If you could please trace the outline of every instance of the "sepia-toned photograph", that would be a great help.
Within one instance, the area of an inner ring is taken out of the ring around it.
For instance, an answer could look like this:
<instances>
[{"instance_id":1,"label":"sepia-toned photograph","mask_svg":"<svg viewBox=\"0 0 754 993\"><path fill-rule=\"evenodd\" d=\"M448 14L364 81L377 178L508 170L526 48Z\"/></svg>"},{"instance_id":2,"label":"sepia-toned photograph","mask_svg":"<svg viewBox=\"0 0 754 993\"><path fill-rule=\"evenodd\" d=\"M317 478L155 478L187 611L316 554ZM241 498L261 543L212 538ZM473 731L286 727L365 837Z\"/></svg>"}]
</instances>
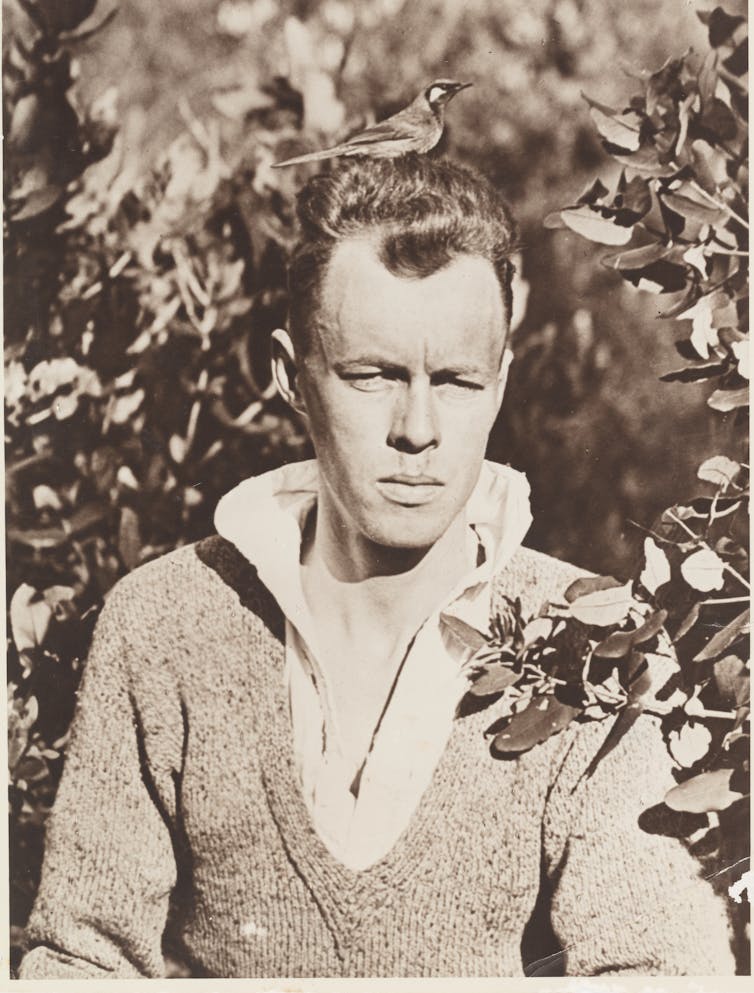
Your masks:
<instances>
[{"instance_id":1,"label":"sepia-toned photograph","mask_svg":"<svg viewBox=\"0 0 754 993\"><path fill-rule=\"evenodd\" d=\"M750 972L748 25L744 0L163 0L3 0L5 509L9 827L7 977L20 990L40 981L158 980L266 980L292 991L323 981L443 981L473 991L479 982L574 977L713 977L711 989L738 989Z\"/></svg>"}]
</instances>

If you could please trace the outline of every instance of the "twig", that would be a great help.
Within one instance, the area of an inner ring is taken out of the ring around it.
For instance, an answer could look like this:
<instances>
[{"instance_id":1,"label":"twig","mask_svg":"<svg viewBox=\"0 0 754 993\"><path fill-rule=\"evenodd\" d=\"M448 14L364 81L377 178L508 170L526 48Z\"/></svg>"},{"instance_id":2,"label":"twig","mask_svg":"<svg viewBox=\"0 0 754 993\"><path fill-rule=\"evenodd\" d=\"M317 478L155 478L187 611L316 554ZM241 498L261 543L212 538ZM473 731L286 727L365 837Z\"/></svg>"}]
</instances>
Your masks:
<instances>
[{"instance_id":1,"label":"twig","mask_svg":"<svg viewBox=\"0 0 754 993\"><path fill-rule=\"evenodd\" d=\"M208 371L205 367L201 372L197 384L197 393L199 394L192 405L189 417L186 434L184 460L193 443L195 437L202 400L208 384Z\"/></svg>"},{"instance_id":2,"label":"twig","mask_svg":"<svg viewBox=\"0 0 754 993\"><path fill-rule=\"evenodd\" d=\"M677 517L670 511L668 511L668 517L680 526L703 547L710 551L713 551L707 542L686 525L681 519ZM720 560L724 569L741 583L747 590L751 589L749 582L729 564Z\"/></svg>"},{"instance_id":3,"label":"twig","mask_svg":"<svg viewBox=\"0 0 754 993\"><path fill-rule=\"evenodd\" d=\"M716 249L708 251L705 247L704 254L708 256L724 256L749 257L749 252L747 251Z\"/></svg>"},{"instance_id":4,"label":"twig","mask_svg":"<svg viewBox=\"0 0 754 993\"><path fill-rule=\"evenodd\" d=\"M736 603L750 603L750 597L731 597L729 598L713 598L701 601L699 605L735 604Z\"/></svg>"},{"instance_id":5,"label":"twig","mask_svg":"<svg viewBox=\"0 0 754 993\"><path fill-rule=\"evenodd\" d=\"M735 212L725 203L718 200L710 194L699 184L694 180L689 180L689 185L698 193L703 196L718 209L724 212L733 220L739 222L747 231L749 228L749 223Z\"/></svg>"}]
</instances>

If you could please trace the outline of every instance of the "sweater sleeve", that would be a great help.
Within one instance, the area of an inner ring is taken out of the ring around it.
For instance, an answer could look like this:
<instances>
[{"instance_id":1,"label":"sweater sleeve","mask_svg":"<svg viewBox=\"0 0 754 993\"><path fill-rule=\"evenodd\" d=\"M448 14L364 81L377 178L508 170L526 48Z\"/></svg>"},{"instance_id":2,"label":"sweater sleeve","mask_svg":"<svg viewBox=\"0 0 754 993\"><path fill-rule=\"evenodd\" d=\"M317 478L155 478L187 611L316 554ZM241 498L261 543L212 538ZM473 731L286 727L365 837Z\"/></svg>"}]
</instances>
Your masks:
<instances>
[{"instance_id":1,"label":"sweater sleeve","mask_svg":"<svg viewBox=\"0 0 754 993\"><path fill-rule=\"evenodd\" d=\"M658 719L644 714L588 778L583 774L609 730L610 722L577 725L548 801L544 827L545 863L552 887L551 918L553 929L565 953L565 975L647 974L666 975L732 975L735 971L725 904L700 873L700 866L678 838L646 831L640 825L641 814L659 803L674 784L671 760L660 732Z\"/></svg>"},{"instance_id":2,"label":"sweater sleeve","mask_svg":"<svg viewBox=\"0 0 754 993\"><path fill-rule=\"evenodd\" d=\"M169 829L153 798L127 671L129 650L123 637L129 623L128 610L118 610L119 588L112 592L98 621L82 682L59 790L48 824L41 883L27 930L30 947L20 966L20 979L50 979L152 977L164 975L161 943L176 870Z\"/></svg>"}]
</instances>

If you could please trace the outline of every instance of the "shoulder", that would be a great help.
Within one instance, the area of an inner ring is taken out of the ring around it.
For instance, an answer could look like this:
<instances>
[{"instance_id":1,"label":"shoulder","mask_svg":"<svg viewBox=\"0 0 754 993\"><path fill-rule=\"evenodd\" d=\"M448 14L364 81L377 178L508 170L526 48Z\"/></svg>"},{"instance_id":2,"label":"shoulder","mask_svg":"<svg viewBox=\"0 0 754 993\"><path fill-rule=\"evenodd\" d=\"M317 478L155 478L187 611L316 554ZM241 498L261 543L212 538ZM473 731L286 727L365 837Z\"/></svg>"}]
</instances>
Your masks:
<instances>
[{"instance_id":1,"label":"shoulder","mask_svg":"<svg viewBox=\"0 0 754 993\"><path fill-rule=\"evenodd\" d=\"M545 601L561 598L569 585L576 580L593 574L584 569L522 545L493 579L494 596L501 597L520 598L525 613L535 613Z\"/></svg>"},{"instance_id":2,"label":"shoulder","mask_svg":"<svg viewBox=\"0 0 754 993\"><path fill-rule=\"evenodd\" d=\"M259 579L256 570L231 543L216 535L194 543L180 547L139 567L120 580L107 596L103 615L117 616L130 631L190 632L197 629L214 630L234 616L253 614L273 629L277 624L278 605Z\"/></svg>"}]
</instances>

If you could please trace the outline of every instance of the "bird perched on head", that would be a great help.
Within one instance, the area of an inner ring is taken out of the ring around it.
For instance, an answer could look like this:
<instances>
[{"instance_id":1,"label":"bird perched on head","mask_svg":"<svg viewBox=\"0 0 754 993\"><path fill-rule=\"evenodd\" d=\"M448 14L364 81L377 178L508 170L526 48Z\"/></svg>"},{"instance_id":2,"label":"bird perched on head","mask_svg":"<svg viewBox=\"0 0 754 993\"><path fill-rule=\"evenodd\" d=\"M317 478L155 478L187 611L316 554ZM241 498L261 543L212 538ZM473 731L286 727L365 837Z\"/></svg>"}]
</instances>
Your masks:
<instances>
[{"instance_id":1,"label":"bird perched on head","mask_svg":"<svg viewBox=\"0 0 754 993\"><path fill-rule=\"evenodd\" d=\"M333 158L359 156L378 158L393 158L413 152L421 154L428 152L438 143L443 133L445 105L460 91L472 85L440 78L424 88L409 105L399 112L357 134L346 141L335 146L275 163L274 167L278 168Z\"/></svg>"}]
</instances>

